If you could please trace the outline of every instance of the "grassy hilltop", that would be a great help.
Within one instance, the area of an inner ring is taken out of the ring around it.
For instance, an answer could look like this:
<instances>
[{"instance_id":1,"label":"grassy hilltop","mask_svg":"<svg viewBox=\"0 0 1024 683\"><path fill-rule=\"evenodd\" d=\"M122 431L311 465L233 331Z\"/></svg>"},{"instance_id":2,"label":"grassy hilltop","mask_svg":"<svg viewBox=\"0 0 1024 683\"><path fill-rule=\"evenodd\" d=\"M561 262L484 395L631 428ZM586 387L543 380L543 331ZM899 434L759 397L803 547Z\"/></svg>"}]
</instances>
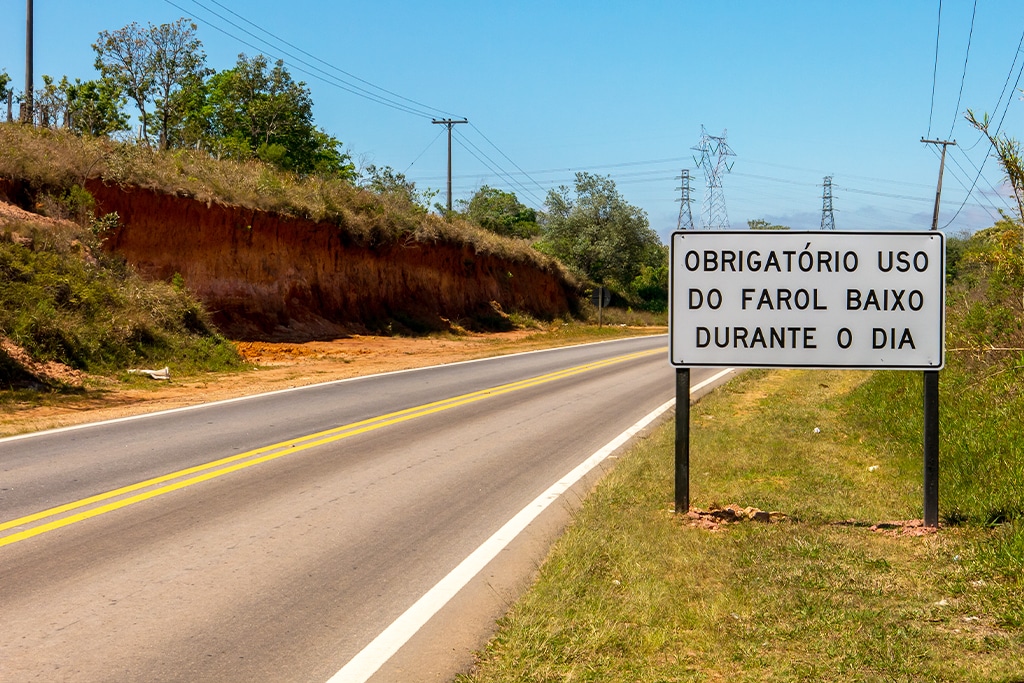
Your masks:
<instances>
[{"instance_id":1,"label":"grassy hilltop","mask_svg":"<svg viewBox=\"0 0 1024 683\"><path fill-rule=\"evenodd\" d=\"M145 189L210 205L232 206L336 226L346 242L371 249L397 245L429 249L441 243L556 275L574 288L577 282L558 262L532 248L527 241L502 237L455 216L444 220L414 203L407 194L369 191L346 180L291 174L258 160L216 160L206 152L182 149L162 152L144 146L15 124L0 124L0 196L32 213L6 211L0 218L0 388L31 385L56 387L77 385L75 370L109 375L129 367L158 367L171 363L178 374L240 366L239 358L179 277L163 283L143 280L119 257L102 249L103 242L121 223L117 213L102 214L86 185L94 182Z\"/></svg>"}]
</instances>

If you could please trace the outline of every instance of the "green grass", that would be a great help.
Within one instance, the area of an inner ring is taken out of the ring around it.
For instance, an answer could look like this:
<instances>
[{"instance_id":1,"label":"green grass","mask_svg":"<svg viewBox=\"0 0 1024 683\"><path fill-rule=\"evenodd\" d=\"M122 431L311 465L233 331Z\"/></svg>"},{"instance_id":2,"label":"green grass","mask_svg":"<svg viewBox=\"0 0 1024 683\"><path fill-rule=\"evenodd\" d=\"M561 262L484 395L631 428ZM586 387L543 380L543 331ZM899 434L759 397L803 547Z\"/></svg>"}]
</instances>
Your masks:
<instances>
[{"instance_id":1,"label":"green grass","mask_svg":"<svg viewBox=\"0 0 1024 683\"><path fill-rule=\"evenodd\" d=\"M1017 525L963 524L926 536L901 536L871 531L870 523L921 516L921 477L919 420L920 396L913 374L791 371L750 371L692 408L691 498L696 507L733 503L784 512L790 520L775 524L739 523L714 532L688 526L672 509L672 430L669 424L629 454L597 488L543 566L537 584L507 615L472 675L459 678L464 683L502 681L958 681L1020 681L1024 675L1024 634L1020 629L1022 536ZM898 427L890 432L878 415L896 412ZM876 388L889 393L872 400Z\"/></svg>"},{"instance_id":2,"label":"green grass","mask_svg":"<svg viewBox=\"0 0 1024 683\"><path fill-rule=\"evenodd\" d=\"M749 682L845 681L1024 682L1024 314L1024 254L1019 224L1005 219L991 229L949 240L957 257L947 261L947 368L941 373L940 514L944 526L938 533L911 535L870 528L880 522L922 517L922 375L912 372L749 371L693 406L691 417L691 503L703 508L734 503L784 513L788 520L771 524L744 522L713 531L694 526L672 510L673 431L669 424L624 457L593 493L541 569L537 584L508 614L466 683L509 681Z\"/></svg>"}]
</instances>

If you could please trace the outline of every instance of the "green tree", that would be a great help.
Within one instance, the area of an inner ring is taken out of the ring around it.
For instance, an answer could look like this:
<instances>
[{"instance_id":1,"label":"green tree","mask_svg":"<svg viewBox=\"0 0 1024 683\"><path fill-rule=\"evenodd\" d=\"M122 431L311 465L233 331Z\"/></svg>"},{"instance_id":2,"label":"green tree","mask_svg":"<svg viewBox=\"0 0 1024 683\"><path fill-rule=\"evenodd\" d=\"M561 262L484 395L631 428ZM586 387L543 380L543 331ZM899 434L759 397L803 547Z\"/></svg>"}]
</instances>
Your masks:
<instances>
[{"instance_id":1,"label":"green tree","mask_svg":"<svg viewBox=\"0 0 1024 683\"><path fill-rule=\"evenodd\" d=\"M6 70L0 70L0 106L6 106L8 94L12 92L9 86L11 79Z\"/></svg>"},{"instance_id":2,"label":"green tree","mask_svg":"<svg viewBox=\"0 0 1024 683\"><path fill-rule=\"evenodd\" d=\"M1011 225L1017 223L1016 239L1006 241L1004 248L1008 261L1015 262L1018 272L1024 272L1024 155L1020 142L997 131L994 135L990 130L990 117L986 114L979 120L971 109L967 109L966 120L989 140L1006 177L1012 188L1018 209L1016 221L1009 220L1005 222ZM1024 308L1024 293L1022 293L1021 303Z\"/></svg>"},{"instance_id":3,"label":"green tree","mask_svg":"<svg viewBox=\"0 0 1024 683\"><path fill-rule=\"evenodd\" d=\"M536 245L539 250L555 257L584 276L599 284L608 286L628 298L638 277L648 282L657 277L649 274L645 277L642 272L644 266L657 270L666 264L666 252L656 232L650 228L645 212L625 201L618 192L612 179L583 172L576 174L575 197L570 196L570 190L564 186L549 192L545 204L547 210L542 237Z\"/></svg>"},{"instance_id":4,"label":"green tree","mask_svg":"<svg viewBox=\"0 0 1024 683\"><path fill-rule=\"evenodd\" d=\"M428 211L431 200L439 193L435 190L420 191L416 187L415 182L410 180L402 173L396 171L390 166L379 167L371 164L366 167L365 174L359 185L399 205L424 213Z\"/></svg>"},{"instance_id":5,"label":"green tree","mask_svg":"<svg viewBox=\"0 0 1024 683\"><path fill-rule=\"evenodd\" d=\"M141 138L148 141L150 120L149 101L154 88L156 61L154 53L154 47L150 39L151 31L143 28L136 22L132 23L113 32L101 31L96 42L92 46L97 55L94 67L100 72L102 79L108 81L113 88L125 94L136 106L140 112Z\"/></svg>"},{"instance_id":6,"label":"green tree","mask_svg":"<svg viewBox=\"0 0 1024 683\"><path fill-rule=\"evenodd\" d=\"M464 216L489 231L509 237L528 239L539 235L541 231L537 221L537 212L521 203L515 194L484 185L480 188L468 202L464 201Z\"/></svg>"},{"instance_id":7,"label":"green tree","mask_svg":"<svg viewBox=\"0 0 1024 683\"><path fill-rule=\"evenodd\" d=\"M773 224L766 220L762 219L752 219L747 221L750 230L790 230L789 226Z\"/></svg>"},{"instance_id":8,"label":"green tree","mask_svg":"<svg viewBox=\"0 0 1024 683\"><path fill-rule=\"evenodd\" d=\"M213 107L210 101L209 92L210 83L207 79L208 73L204 72L187 77L181 87L173 96L176 116L169 123L167 134L168 139L167 144L169 148L200 148L213 151L216 147L213 119Z\"/></svg>"},{"instance_id":9,"label":"green tree","mask_svg":"<svg viewBox=\"0 0 1024 683\"><path fill-rule=\"evenodd\" d=\"M96 80L83 82L77 78L73 83L64 75L59 82L49 75L42 75L43 87L36 90L33 98L34 120L38 126L55 129L63 127L80 135L100 136L128 129L128 118L122 109L126 100L110 81Z\"/></svg>"},{"instance_id":10,"label":"green tree","mask_svg":"<svg viewBox=\"0 0 1024 683\"><path fill-rule=\"evenodd\" d=\"M355 169L348 154L341 151L341 142L313 125L311 93L303 82L295 82L279 59L270 70L265 56L258 55L250 59L241 53L234 68L214 74L207 83L206 104L209 108L211 131L219 154L244 158L254 156L284 169L301 173L319 173L355 180Z\"/></svg>"},{"instance_id":11,"label":"green tree","mask_svg":"<svg viewBox=\"0 0 1024 683\"><path fill-rule=\"evenodd\" d=\"M96 56L95 66L110 89L123 93L138 107L142 129L141 138L149 143L151 133L155 134L158 149L168 148L172 128L179 124L185 103L178 95L190 82L208 75L202 43L195 36L197 26L188 19L180 18L174 22L156 25L150 24L144 28L135 22L113 32L102 31L93 46Z\"/></svg>"},{"instance_id":12,"label":"green tree","mask_svg":"<svg viewBox=\"0 0 1024 683\"><path fill-rule=\"evenodd\" d=\"M39 127L55 129L67 124L68 119L68 107L66 90L67 80L65 76L61 82L55 82L52 76L42 75L43 87L35 90L33 97L33 119Z\"/></svg>"},{"instance_id":13,"label":"green tree","mask_svg":"<svg viewBox=\"0 0 1024 683\"><path fill-rule=\"evenodd\" d=\"M149 39L153 49L153 91L158 140L158 148L167 150L171 129L179 125L190 102L187 96L180 95L185 87L201 80L210 73L204 66L206 56L201 43L195 36L196 24L182 18L170 24L162 24L149 27Z\"/></svg>"},{"instance_id":14,"label":"green tree","mask_svg":"<svg viewBox=\"0 0 1024 683\"><path fill-rule=\"evenodd\" d=\"M67 101L69 116L69 129L80 135L106 136L116 132L129 130L128 116L124 113L123 108L127 100L124 96L112 83L102 80L91 80L83 82L77 78L74 83L68 83L65 77L62 83Z\"/></svg>"}]
</instances>

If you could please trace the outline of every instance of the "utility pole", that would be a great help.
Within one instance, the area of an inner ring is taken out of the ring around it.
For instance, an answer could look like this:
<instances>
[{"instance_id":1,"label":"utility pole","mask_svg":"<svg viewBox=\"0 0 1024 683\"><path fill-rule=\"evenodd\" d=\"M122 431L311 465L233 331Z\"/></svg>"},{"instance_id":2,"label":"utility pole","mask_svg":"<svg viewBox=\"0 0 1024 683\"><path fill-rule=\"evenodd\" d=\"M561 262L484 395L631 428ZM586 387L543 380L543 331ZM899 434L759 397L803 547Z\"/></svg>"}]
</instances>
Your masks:
<instances>
[{"instance_id":1,"label":"utility pole","mask_svg":"<svg viewBox=\"0 0 1024 683\"><path fill-rule=\"evenodd\" d=\"M681 172L681 185L680 189L682 193L680 200L681 203L677 225L677 230L693 230L694 228L692 216L690 191L691 193L689 169L683 169Z\"/></svg>"},{"instance_id":2,"label":"utility pole","mask_svg":"<svg viewBox=\"0 0 1024 683\"><path fill-rule=\"evenodd\" d=\"M922 137L921 142L927 144L941 145L942 149L936 195L933 213L933 218L931 228L933 230L937 230L941 192L944 169L944 161L948 145L957 145L956 141L936 140L928 140Z\"/></svg>"},{"instance_id":3,"label":"utility pole","mask_svg":"<svg viewBox=\"0 0 1024 683\"><path fill-rule=\"evenodd\" d=\"M925 370L923 373L924 435L924 527L937 528L939 523L938 507L939 487L939 454L940 410L939 371ZM942 145L940 164L931 230L938 230L938 221L945 155L948 145L956 145L956 141L936 140L928 140L922 137L921 142L925 144Z\"/></svg>"},{"instance_id":4,"label":"utility pole","mask_svg":"<svg viewBox=\"0 0 1024 683\"><path fill-rule=\"evenodd\" d=\"M33 62L33 0L26 0L26 71L22 117L22 121L26 123L32 123L33 119L33 91L34 87Z\"/></svg>"},{"instance_id":5,"label":"utility pole","mask_svg":"<svg viewBox=\"0 0 1024 683\"><path fill-rule=\"evenodd\" d=\"M465 124L469 122L465 118L458 120L450 119L433 119L431 123L444 125L447 127L448 137L447 185L447 210L450 214L452 210L452 129L455 124Z\"/></svg>"},{"instance_id":6,"label":"utility pole","mask_svg":"<svg viewBox=\"0 0 1024 683\"><path fill-rule=\"evenodd\" d=\"M832 176L825 176L823 186L823 204L821 224L821 230L835 230L832 189Z\"/></svg>"}]
</instances>

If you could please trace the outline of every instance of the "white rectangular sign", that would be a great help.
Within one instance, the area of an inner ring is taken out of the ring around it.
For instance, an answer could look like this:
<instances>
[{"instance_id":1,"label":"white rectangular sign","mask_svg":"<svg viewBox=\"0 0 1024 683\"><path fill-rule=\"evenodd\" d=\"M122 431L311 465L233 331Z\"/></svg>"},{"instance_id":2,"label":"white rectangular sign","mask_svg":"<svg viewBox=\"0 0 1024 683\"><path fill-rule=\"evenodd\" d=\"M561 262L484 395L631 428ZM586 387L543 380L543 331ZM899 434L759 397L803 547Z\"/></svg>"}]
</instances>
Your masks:
<instances>
[{"instance_id":1,"label":"white rectangular sign","mask_svg":"<svg viewBox=\"0 0 1024 683\"><path fill-rule=\"evenodd\" d=\"M944 235L939 231L922 232L681 231L672 235L670 286L670 361L677 366L793 367L939 370L944 365L944 325L945 261Z\"/></svg>"}]
</instances>

